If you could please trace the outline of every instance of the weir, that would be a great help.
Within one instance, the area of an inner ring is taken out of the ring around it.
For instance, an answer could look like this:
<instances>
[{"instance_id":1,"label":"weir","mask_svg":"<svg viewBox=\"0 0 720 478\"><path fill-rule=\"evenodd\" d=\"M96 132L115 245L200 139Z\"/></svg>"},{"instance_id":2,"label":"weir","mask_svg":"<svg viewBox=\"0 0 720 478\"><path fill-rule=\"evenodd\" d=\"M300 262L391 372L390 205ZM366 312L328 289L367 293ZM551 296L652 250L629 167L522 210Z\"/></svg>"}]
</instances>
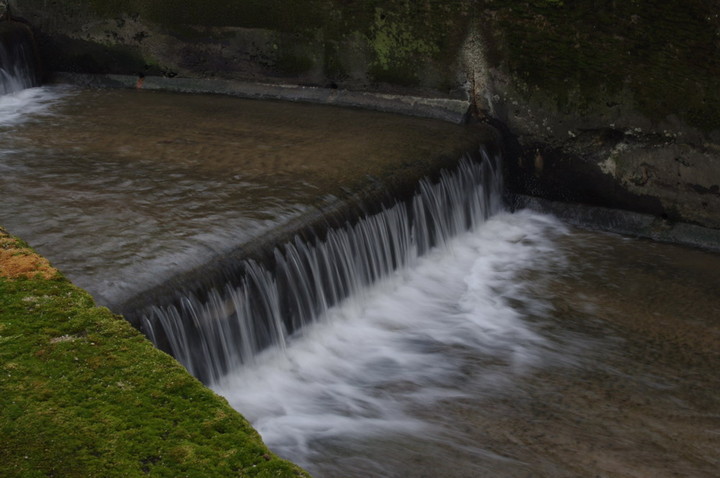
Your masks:
<instances>
[{"instance_id":1,"label":"weir","mask_svg":"<svg viewBox=\"0 0 720 478\"><path fill-rule=\"evenodd\" d=\"M174 356L194 375L207 383L212 383L240 365L252 362L257 353L269 346L284 347L290 335L307 325L321 319L330 307L361 292L363 288L380 280L452 237L478 226L502 207L500 155L490 155L484 147L477 154L464 157L453 171L443 170L437 183L425 178L418 185L415 193L409 200L399 200L375 213L327 230L322 234L297 235L292 241L275 247L269 261L244 260L228 275L228 281L202 290L179 292L172 303L152 306L133 315L140 317L140 328L156 345Z\"/></svg>"},{"instance_id":2,"label":"weir","mask_svg":"<svg viewBox=\"0 0 720 478\"><path fill-rule=\"evenodd\" d=\"M0 225L29 241L70 279L94 294L96 303L126 313L112 304L131 304L127 318L224 398L212 394L118 319L67 282L18 281L10 306L2 309L2 413L7 453L1 470L52 475L90 464L133 476L148 473L226 476L243 472L279 475L278 460L259 443L257 434L227 407L227 403L247 417L273 451L304 466L316 477L420 476L439 469L445 477L664 474L716 477L718 436L707 420L717 416L720 258L717 254L569 228L553 217L528 211L502 212L500 155L493 150L495 135L468 128L456 136L446 125L355 111L196 96L182 97L135 91L83 91L41 86L15 95L16 89L34 85L29 29L15 25L3 30L0 81L9 94L0 97ZM48 423L48 410L61 410Z\"/></svg>"},{"instance_id":3,"label":"weir","mask_svg":"<svg viewBox=\"0 0 720 478\"><path fill-rule=\"evenodd\" d=\"M0 21L0 95L14 93L40 84L39 66L33 36L29 27L22 23L11 21Z\"/></svg>"},{"instance_id":4,"label":"weir","mask_svg":"<svg viewBox=\"0 0 720 478\"><path fill-rule=\"evenodd\" d=\"M172 355L195 376L207 383L213 383L241 365L251 363L259 352L271 346L284 347L290 336L309 324L322 319L330 307L361 293L364 288L381 280L452 237L478 226L502 207L500 154L483 146L458 161L438 160L444 166L455 163L454 168L443 170L437 177L423 179L413 188L399 182L388 189L398 197L388 199L388 192L361 194L363 205L351 204L354 199L346 198L337 210L324 211L322 215L279 235L272 231L251 255L229 254L187 274L181 280L169 279L170 286L150 291L135 303L121 310L128 320L150 338L156 346ZM25 25L14 22L1 22L3 40L0 50L3 93L13 93L37 84L38 72L31 32Z\"/></svg>"}]
</instances>

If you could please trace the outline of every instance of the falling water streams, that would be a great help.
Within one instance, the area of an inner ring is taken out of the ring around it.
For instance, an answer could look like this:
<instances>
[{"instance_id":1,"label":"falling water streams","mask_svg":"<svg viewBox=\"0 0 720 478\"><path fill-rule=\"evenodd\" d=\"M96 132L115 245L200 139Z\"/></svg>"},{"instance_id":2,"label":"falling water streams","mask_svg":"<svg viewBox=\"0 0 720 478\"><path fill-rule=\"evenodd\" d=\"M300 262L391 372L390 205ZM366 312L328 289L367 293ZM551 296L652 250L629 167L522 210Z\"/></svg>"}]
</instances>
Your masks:
<instances>
[{"instance_id":1,"label":"falling water streams","mask_svg":"<svg viewBox=\"0 0 720 478\"><path fill-rule=\"evenodd\" d=\"M424 180L420 182L418 193L409 201L396 203L381 211L340 228L327 230L323 238L308 242L299 237L275 250L273 265L268 269L250 259L241 265L242 280L205 291L206 299L202 301L191 295L181 295L176 305L153 307L143 315L142 328L156 344L168 344L167 349L197 377L215 383L230 371L252 362L258 353L270 345L285 350L290 334L313 323L347 298L353 298L394 271L407 267L433 248L447 243L452 237L477 227L501 208L499 162L485 154L480 163L465 158L453 173L443 173L436 185Z\"/></svg>"},{"instance_id":2,"label":"falling water streams","mask_svg":"<svg viewBox=\"0 0 720 478\"><path fill-rule=\"evenodd\" d=\"M139 312L145 332L247 416L271 448L320 477L714 476L720 464L720 379L716 371L720 361L720 258L718 254L569 228L554 218L527 211L511 213L502 207L498 156L485 152L466 158L433 179L420 180L409 196L279 243L262 259L241 261L229 280L206 290L178 294L173 302L147 305ZM27 240L100 301L111 306L176 274L198 268L242 244L262 241L271 231L339 199L338 184L350 184L352 178L377 177L467 140L468 130L431 121L313 106L244 101L227 98L42 87L0 96L0 224Z\"/></svg>"},{"instance_id":3,"label":"falling water streams","mask_svg":"<svg viewBox=\"0 0 720 478\"><path fill-rule=\"evenodd\" d=\"M25 25L14 22L2 21L0 25L0 95L15 93L38 85L39 79L35 57L34 45L30 29Z\"/></svg>"}]
</instances>

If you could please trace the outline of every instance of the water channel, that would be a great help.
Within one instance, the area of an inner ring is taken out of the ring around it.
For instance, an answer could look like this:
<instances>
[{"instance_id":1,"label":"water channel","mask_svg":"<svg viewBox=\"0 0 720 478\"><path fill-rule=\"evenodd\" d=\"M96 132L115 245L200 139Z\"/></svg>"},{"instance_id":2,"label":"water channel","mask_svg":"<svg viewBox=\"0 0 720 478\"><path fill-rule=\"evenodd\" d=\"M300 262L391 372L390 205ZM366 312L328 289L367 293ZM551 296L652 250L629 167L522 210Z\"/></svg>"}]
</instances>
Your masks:
<instances>
[{"instance_id":1,"label":"water channel","mask_svg":"<svg viewBox=\"0 0 720 478\"><path fill-rule=\"evenodd\" d=\"M720 254L573 228L546 214L493 208L493 215L449 236L321 311L314 321L291 333L281 347L268 347L209 384L252 422L275 452L304 466L316 477L441 477L716 476L720 454ZM271 231L338 200L356 178L370 181L441 151L459 153L471 145L472 130L435 121L327 107L156 92L85 90L53 85L0 96L0 224L29 242L100 303L111 307L177 273L197 268L243 243L261 241Z\"/></svg>"}]
</instances>

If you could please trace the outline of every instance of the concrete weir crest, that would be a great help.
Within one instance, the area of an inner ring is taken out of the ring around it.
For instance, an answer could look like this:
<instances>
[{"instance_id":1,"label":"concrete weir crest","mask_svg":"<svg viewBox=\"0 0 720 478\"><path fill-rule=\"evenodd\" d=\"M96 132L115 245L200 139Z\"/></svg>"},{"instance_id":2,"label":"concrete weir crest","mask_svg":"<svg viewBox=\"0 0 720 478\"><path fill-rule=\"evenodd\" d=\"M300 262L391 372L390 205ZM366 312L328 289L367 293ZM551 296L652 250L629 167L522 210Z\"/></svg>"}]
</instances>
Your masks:
<instances>
[{"instance_id":1,"label":"concrete weir crest","mask_svg":"<svg viewBox=\"0 0 720 478\"><path fill-rule=\"evenodd\" d=\"M177 358L195 376L208 383L219 380L228 372L254 360L254 356L268 346L284 348L289 335L318 320L329 308L354 295L397 270L408 266L431 249L462 233L477 227L502 208L502 174L499 154L491 156L484 146L478 153L466 155L453 170L442 172L436 182L426 179L421 180L412 196L376 206L377 212L330 223L325 230L301 232L270 250L266 241L265 259L221 260L216 271L204 266L203 280L177 287L162 300L125 314L157 345Z\"/></svg>"}]
</instances>

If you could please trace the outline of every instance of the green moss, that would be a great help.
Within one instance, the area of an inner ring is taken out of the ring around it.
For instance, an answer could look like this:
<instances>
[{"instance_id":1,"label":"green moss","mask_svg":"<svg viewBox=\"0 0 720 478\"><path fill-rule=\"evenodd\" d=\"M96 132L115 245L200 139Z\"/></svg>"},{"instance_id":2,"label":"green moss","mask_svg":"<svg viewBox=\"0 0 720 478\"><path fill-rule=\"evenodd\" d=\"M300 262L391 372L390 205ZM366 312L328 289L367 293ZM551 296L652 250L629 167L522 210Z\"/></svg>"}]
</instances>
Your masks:
<instances>
[{"instance_id":1,"label":"green moss","mask_svg":"<svg viewBox=\"0 0 720 478\"><path fill-rule=\"evenodd\" d=\"M326 78L365 77L370 81L457 89L458 55L472 20L483 32L486 41L484 55L497 69L507 70L529 99L538 95L554 103L560 113L583 114L623 100L628 111L636 108L652 120L660 121L671 114L706 131L720 128L720 87L720 21L714 0L670 0L666 2L599 0L529 0L515 3L502 0L413 1L409 0L91 0L69 0L52 7L71 19L85 15L88 23L97 15L122 21L122 16L137 16L190 43L204 42L221 43L226 39L209 35L207 27L226 26L264 29L297 39L266 64L258 61L260 68L270 71L275 68L287 74L298 74L323 67ZM93 52L70 63L85 71L115 70L92 63L103 52ZM344 62L338 53L351 45L359 52L357 62ZM45 11L48 7L40 0L24 0L29 9ZM116 70L130 71L128 51L107 52L126 56ZM107 54L100 63L111 64Z\"/></svg>"},{"instance_id":2,"label":"green moss","mask_svg":"<svg viewBox=\"0 0 720 478\"><path fill-rule=\"evenodd\" d=\"M225 0L75 0L103 16L115 16L123 14L140 14L163 26L174 27L179 25L236 26L251 28L266 28L282 31L292 32L316 28L325 23L325 14L330 4L329 0L246 0L229 2Z\"/></svg>"},{"instance_id":3,"label":"green moss","mask_svg":"<svg viewBox=\"0 0 720 478\"><path fill-rule=\"evenodd\" d=\"M439 52L439 48L428 39L417 36L410 25L400 20L398 16L385 11L381 8L376 8L374 23L371 29L373 37L372 44L375 51L377 64L383 69L388 69L392 64L405 61L408 57L419 56L431 56Z\"/></svg>"},{"instance_id":4,"label":"green moss","mask_svg":"<svg viewBox=\"0 0 720 478\"><path fill-rule=\"evenodd\" d=\"M90 296L57 274L52 279L30 278L11 279L0 277L0 437L0 476L123 477L144 475L164 477L194 476L201 477L253 476L257 477L307 476L302 470L270 453L250 425L223 400L192 377L172 358L156 349L123 319L104 308L95 307Z\"/></svg>"},{"instance_id":5,"label":"green moss","mask_svg":"<svg viewBox=\"0 0 720 478\"><path fill-rule=\"evenodd\" d=\"M377 1L368 0L364 1L336 2L344 32L359 32L366 37L373 57L369 70L371 78L378 81L411 85L420 82L428 66L443 71L451 71L448 67L456 61L458 52L467 32L470 2L465 1L451 2L414 2L406 0Z\"/></svg>"},{"instance_id":6,"label":"green moss","mask_svg":"<svg viewBox=\"0 0 720 478\"><path fill-rule=\"evenodd\" d=\"M455 2L415 2L408 0L252 0L229 2L222 0L74 0L87 3L87 7L97 14L110 17L125 14L138 14L166 28L171 32L186 38L189 26L229 26L264 29L300 35L305 43L311 43L318 33L327 42L342 42L359 31L366 38L374 57L369 69L374 80L413 84L418 82L424 67L428 62L446 66L455 61L460 44L464 38L469 17L470 0L462 0ZM300 73L318 64L320 59L290 51L282 52L279 68L288 73ZM337 61L324 61L330 77L342 76ZM441 66L435 69L441 71L448 69ZM326 58L332 59L332 51Z\"/></svg>"},{"instance_id":7,"label":"green moss","mask_svg":"<svg viewBox=\"0 0 720 478\"><path fill-rule=\"evenodd\" d=\"M709 130L720 127L718 80L720 76L720 18L716 15L712 2L704 0L673 0L661 3L639 0L622 2L589 0L562 3L545 1L514 3L490 0L481 3L496 20L491 27L502 31L503 40L490 57L504 61L511 71L530 86L529 92L537 88L556 98L560 111L570 112L578 107L578 99L589 105L600 105L622 91L630 91L638 109L652 119L661 120L671 114L678 115L690 125ZM571 101L570 94L576 97Z\"/></svg>"}]
</instances>

